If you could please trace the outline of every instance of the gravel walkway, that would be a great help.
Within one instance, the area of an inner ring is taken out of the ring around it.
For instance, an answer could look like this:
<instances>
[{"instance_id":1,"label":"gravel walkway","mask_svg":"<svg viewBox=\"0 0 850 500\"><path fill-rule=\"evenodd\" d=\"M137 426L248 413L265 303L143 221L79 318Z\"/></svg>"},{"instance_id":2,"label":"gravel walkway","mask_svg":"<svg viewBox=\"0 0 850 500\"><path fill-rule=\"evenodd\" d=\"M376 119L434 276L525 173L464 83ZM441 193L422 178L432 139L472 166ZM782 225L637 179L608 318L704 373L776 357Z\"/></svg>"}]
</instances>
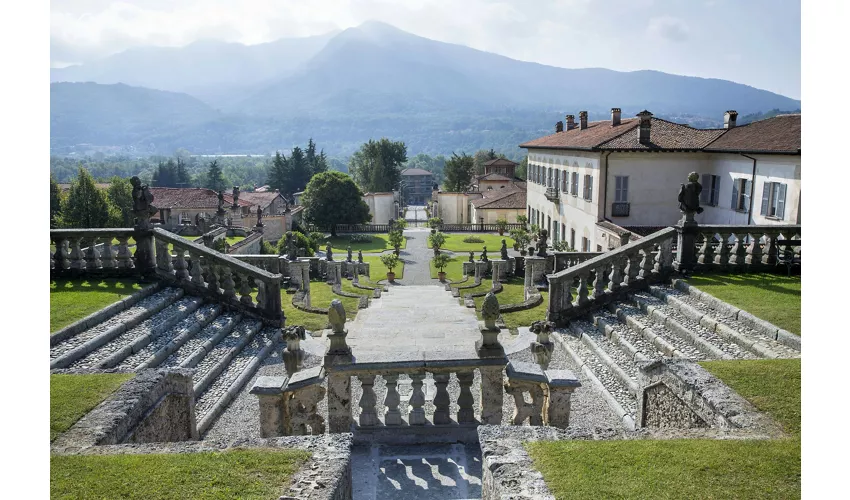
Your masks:
<instances>
[{"instance_id":1,"label":"gravel walkway","mask_svg":"<svg viewBox=\"0 0 850 500\"><path fill-rule=\"evenodd\" d=\"M396 285L406 286L415 285L442 285L439 280L430 278L430 261L433 257L433 250L427 247L427 238L431 231L423 228L419 229L404 230L404 235L408 238L406 248L400 252L400 256L404 263L404 278L400 280L396 279Z\"/></svg>"}]
</instances>

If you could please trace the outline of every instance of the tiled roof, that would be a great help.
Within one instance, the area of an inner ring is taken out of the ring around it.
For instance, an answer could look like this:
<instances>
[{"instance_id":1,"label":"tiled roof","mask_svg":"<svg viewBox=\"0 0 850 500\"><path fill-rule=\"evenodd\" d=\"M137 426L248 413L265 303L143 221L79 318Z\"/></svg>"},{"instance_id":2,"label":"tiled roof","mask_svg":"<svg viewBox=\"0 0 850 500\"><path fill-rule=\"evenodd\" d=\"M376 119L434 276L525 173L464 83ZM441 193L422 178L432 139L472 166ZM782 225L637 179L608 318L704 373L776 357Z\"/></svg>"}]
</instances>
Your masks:
<instances>
[{"instance_id":1,"label":"tiled roof","mask_svg":"<svg viewBox=\"0 0 850 500\"><path fill-rule=\"evenodd\" d=\"M633 130L637 127L639 122L638 118L622 119L620 126L612 126L610 120L589 122L587 128L582 130L578 127L532 140L519 145L522 148L570 149L579 149L590 150L595 149L599 145L620 135Z\"/></svg>"},{"instance_id":2,"label":"tiled roof","mask_svg":"<svg viewBox=\"0 0 850 500\"><path fill-rule=\"evenodd\" d=\"M401 171L401 175L433 175L432 172L427 171L427 170L415 168L409 168Z\"/></svg>"},{"instance_id":3,"label":"tiled roof","mask_svg":"<svg viewBox=\"0 0 850 500\"><path fill-rule=\"evenodd\" d=\"M637 129L607 141L598 145L597 148L604 150L632 150L636 151L669 150L697 150L701 149L722 135L727 130L723 129L699 129L661 119L651 118L650 139L649 144L640 144L639 139L639 134Z\"/></svg>"},{"instance_id":4,"label":"tiled roof","mask_svg":"<svg viewBox=\"0 0 850 500\"><path fill-rule=\"evenodd\" d=\"M499 174L495 173L486 174L481 176L476 179L479 181L510 181L514 180L509 177Z\"/></svg>"},{"instance_id":5,"label":"tiled roof","mask_svg":"<svg viewBox=\"0 0 850 500\"><path fill-rule=\"evenodd\" d=\"M734 127L706 147L707 151L790 153L801 153L801 114L782 115Z\"/></svg>"},{"instance_id":6,"label":"tiled roof","mask_svg":"<svg viewBox=\"0 0 850 500\"><path fill-rule=\"evenodd\" d=\"M497 159L490 160L484 163L484 166L494 166L492 165L500 166L504 165L505 166L515 165L514 166L518 165L518 163L512 161L504 158L495 158Z\"/></svg>"},{"instance_id":7,"label":"tiled roof","mask_svg":"<svg viewBox=\"0 0 850 500\"><path fill-rule=\"evenodd\" d=\"M256 205L260 206L264 209L270 205L276 198L281 197L280 192L268 191L263 192L246 192L240 193L240 201L245 200L243 201L249 202L252 206Z\"/></svg>"},{"instance_id":8,"label":"tiled roof","mask_svg":"<svg viewBox=\"0 0 850 500\"><path fill-rule=\"evenodd\" d=\"M511 190L503 196L492 198L484 198L477 200L473 200L472 204L478 209L526 209L527 205L527 195L526 191L520 190Z\"/></svg>"},{"instance_id":9,"label":"tiled roof","mask_svg":"<svg viewBox=\"0 0 850 500\"><path fill-rule=\"evenodd\" d=\"M217 209L218 205L218 195L215 191L205 188L183 188L151 187L150 191L154 198L153 205L159 208L165 208L180 209L184 208L205 209ZM224 193L225 208L232 205L233 199L231 194ZM252 206L253 204L244 200L240 195L239 206Z\"/></svg>"}]
</instances>

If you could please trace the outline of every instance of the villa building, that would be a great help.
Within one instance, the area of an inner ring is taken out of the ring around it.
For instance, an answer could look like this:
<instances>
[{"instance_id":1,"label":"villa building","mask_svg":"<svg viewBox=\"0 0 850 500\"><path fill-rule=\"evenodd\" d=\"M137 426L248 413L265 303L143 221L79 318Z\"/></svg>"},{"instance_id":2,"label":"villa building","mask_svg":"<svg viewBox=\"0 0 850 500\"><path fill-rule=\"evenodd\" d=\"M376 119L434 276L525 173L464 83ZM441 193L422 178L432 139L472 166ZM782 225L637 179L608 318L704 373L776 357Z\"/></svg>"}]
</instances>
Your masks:
<instances>
[{"instance_id":1,"label":"villa building","mask_svg":"<svg viewBox=\"0 0 850 500\"><path fill-rule=\"evenodd\" d=\"M530 222L548 230L553 241L567 241L572 248L583 251L602 251L619 246L618 233L624 228L641 232L640 227L674 225L681 217L675 197L690 172L698 172L702 186L701 203L705 211L695 217L699 223L746 225L773 224L800 224L801 156L801 114L782 115L736 127L737 111L726 111L723 129L698 129L653 117L649 111L640 112L635 118L621 119L620 108L612 108L610 120L587 122L587 112L582 111L576 124L573 115L566 115L566 124L558 122L555 133L520 144L528 151L527 211Z\"/></svg>"},{"instance_id":2,"label":"villa building","mask_svg":"<svg viewBox=\"0 0 850 500\"><path fill-rule=\"evenodd\" d=\"M515 177L516 162L501 158L492 160L484 164L484 173L474 178L468 190L464 192L451 192L433 191L431 209L433 215L442 219L444 223L451 224L480 223L493 224L497 219L504 218L510 223L515 223L517 215L525 215L527 208L527 188L525 182Z\"/></svg>"},{"instance_id":3,"label":"villa building","mask_svg":"<svg viewBox=\"0 0 850 500\"><path fill-rule=\"evenodd\" d=\"M401 176L402 192L404 196L404 202L408 205L425 205L430 197L434 181L433 174L427 170L415 168L409 168L401 171Z\"/></svg>"}]
</instances>

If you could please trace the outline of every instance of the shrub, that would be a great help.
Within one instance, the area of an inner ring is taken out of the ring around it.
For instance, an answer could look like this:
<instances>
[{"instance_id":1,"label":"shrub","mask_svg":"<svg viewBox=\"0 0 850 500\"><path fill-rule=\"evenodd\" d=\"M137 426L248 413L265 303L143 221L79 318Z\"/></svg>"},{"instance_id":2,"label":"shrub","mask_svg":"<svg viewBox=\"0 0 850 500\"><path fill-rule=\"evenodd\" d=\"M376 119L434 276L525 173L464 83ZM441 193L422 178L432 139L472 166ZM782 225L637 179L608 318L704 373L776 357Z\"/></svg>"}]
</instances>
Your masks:
<instances>
[{"instance_id":1,"label":"shrub","mask_svg":"<svg viewBox=\"0 0 850 500\"><path fill-rule=\"evenodd\" d=\"M463 241L463 242L468 243L484 243L483 239L477 236L467 236Z\"/></svg>"},{"instance_id":2,"label":"shrub","mask_svg":"<svg viewBox=\"0 0 850 500\"><path fill-rule=\"evenodd\" d=\"M440 253L434 257L433 260L434 265L438 268L440 272L443 272L445 267L447 266L451 259L446 253Z\"/></svg>"},{"instance_id":3,"label":"shrub","mask_svg":"<svg viewBox=\"0 0 850 500\"><path fill-rule=\"evenodd\" d=\"M445 244L446 238L445 234L439 231L429 235L428 241L436 252L438 250Z\"/></svg>"},{"instance_id":4,"label":"shrub","mask_svg":"<svg viewBox=\"0 0 850 500\"><path fill-rule=\"evenodd\" d=\"M388 254L384 254L379 257L382 263L388 270L388 272L393 273L395 268L399 263L399 257L393 253Z\"/></svg>"},{"instance_id":5,"label":"shrub","mask_svg":"<svg viewBox=\"0 0 850 500\"><path fill-rule=\"evenodd\" d=\"M313 256L319 248L319 241L315 241L309 237L298 231L291 231L295 238L297 248L302 250L309 256ZM278 241L278 254L282 255L287 252L285 236Z\"/></svg>"},{"instance_id":6,"label":"shrub","mask_svg":"<svg viewBox=\"0 0 850 500\"><path fill-rule=\"evenodd\" d=\"M552 246L552 249L556 251L560 251L575 252L575 249L572 249L567 242L562 240L562 241L555 242Z\"/></svg>"},{"instance_id":7,"label":"shrub","mask_svg":"<svg viewBox=\"0 0 850 500\"><path fill-rule=\"evenodd\" d=\"M437 217L433 217L433 218L428 219L427 226L433 229L439 229L443 222L441 218Z\"/></svg>"},{"instance_id":8,"label":"shrub","mask_svg":"<svg viewBox=\"0 0 850 500\"><path fill-rule=\"evenodd\" d=\"M518 228L510 231L510 236L516 243L518 248L524 249L530 242L531 238L528 232L524 229Z\"/></svg>"},{"instance_id":9,"label":"shrub","mask_svg":"<svg viewBox=\"0 0 850 500\"><path fill-rule=\"evenodd\" d=\"M262 243L260 250L260 254L267 255L273 255L277 253L277 251L274 245L273 245L269 242L264 240Z\"/></svg>"},{"instance_id":10,"label":"shrub","mask_svg":"<svg viewBox=\"0 0 850 500\"><path fill-rule=\"evenodd\" d=\"M524 215L517 215L516 219L518 224L522 224L524 227L527 226L528 222L528 217Z\"/></svg>"},{"instance_id":11,"label":"shrub","mask_svg":"<svg viewBox=\"0 0 850 500\"><path fill-rule=\"evenodd\" d=\"M373 241L373 236L366 234L352 234L349 239L350 243L369 243Z\"/></svg>"},{"instance_id":12,"label":"shrub","mask_svg":"<svg viewBox=\"0 0 850 500\"><path fill-rule=\"evenodd\" d=\"M314 242L317 246L325 240L325 233L317 231L312 231L314 232L310 232L308 236L310 240Z\"/></svg>"},{"instance_id":13,"label":"shrub","mask_svg":"<svg viewBox=\"0 0 850 500\"><path fill-rule=\"evenodd\" d=\"M403 233L400 230L390 231L388 240L390 245L397 250L403 245L404 241Z\"/></svg>"},{"instance_id":14,"label":"shrub","mask_svg":"<svg viewBox=\"0 0 850 500\"><path fill-rule=\"evenodd\" d=\"M497 219L495 223L499 231L500 235L503 234L506 229L507 229L508 223L507 219L503 217L501 217Z\"/></svg>"}]
</instances>

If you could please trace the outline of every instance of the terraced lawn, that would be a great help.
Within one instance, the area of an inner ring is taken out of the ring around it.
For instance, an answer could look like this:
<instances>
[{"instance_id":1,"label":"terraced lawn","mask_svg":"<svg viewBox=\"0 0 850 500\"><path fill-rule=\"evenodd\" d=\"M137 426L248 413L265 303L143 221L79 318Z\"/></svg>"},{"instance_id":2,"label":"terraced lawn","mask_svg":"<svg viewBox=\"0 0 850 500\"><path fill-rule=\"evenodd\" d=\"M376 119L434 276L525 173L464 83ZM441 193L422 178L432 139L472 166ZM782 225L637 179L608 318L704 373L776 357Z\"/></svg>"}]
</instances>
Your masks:
<instances>
[{"instance_id":1,"label":"terraced lawn","mask_svg":"<svg viewBox=\"0 0 850 500\"><path fill-rule=\"evenodd\" d=\"M800 385L800 364L799 360L714 361L701 364L782 425L791 437L774 440L670 440L570 441L526 443L526 447L550 489L558 499L579 498L683 498L717 499L736 498L801 498Z\"/></svg>"},{"instance_id":2,"label":"terraced lawn","mask_svg":"<svg viewBox=\"0 0 850 500\"><path fill-rule=\"evenodd\" d=\"M745 310L751 314L797 335L801 335L801 277L769 274L730 274L728 275L709 275L688 277L687 282L723 301Z\"/></svg>"},{"instance_id":3,"label":"terraced lawn","mask_svg":"<svg viewBox=\"0 0 850 500\"><path fill-rule=\"evenodd\" d=\"M50 375L50 438L51 442L59 435L64 432L128 380L132 378L134 374L119 374L110 374L64 375L56 374Z\"/></svg>"},{"instance_id":4,"label":"terraced lawn","mask_svg":"<svg viewBox=\"0 0 850 500\"><path fill-rule=\"evenodd\" d=\"M51 456L50 482L51 498L73 499L90 498L155 499L186 499L278 498L285 490L292 476L310 456L309 451L269 448L265 449L236 449L227 451L172 454L144 454Z\"/></svg>"},{"instance_id":5,"label":"terraced lawn","mask_svg":"<svg viewBox=\"0 0 850 500\"><path fill-rule=\"evenodd\" d=\"M50 284L50 332L52 333L105 307L141 289L142 285L131 279L110 279L96 280L74 279L72 280L53 280Z\"/></svg>"},{"instance_id":6,"label":"terraced lawn","mask_svg":"<svg viewBox=\"0 0 850 500\"><path fill-rule=\"evenodd\" d=\"M507 235L500 236L496 233L492 234L478 233L446 233L446 241L442 248L449 251L461 252L476 251L476 260L485 245L488 250L488 254L494 250L497 254L501 246L501 242L504 238L509 249L513 247L514 240ZM462 240L473 236L482 239L484 243L467 243ZM432 248L429 242L428 248Z\"/></svg>"},{"instance_id":7,"label":"terraced lawn","mask_svg":"<svg viewBox=\"0 0 850 500\"><path fill-rule=\"evenodd\" d=\"M388 234L368 234L372 238L372 242L362 242L350 243L350 235L337 236L336 238L329 238L321 242L321 249L324 250L325 246L329 241L332 246L332 250L335 255L347 256L347 246L351 246L354 255L359 251L366 253L373 253L393 249L388 241ZM408 237L405 237L401 248L405 250Z\"/></svg>"},{"instance_id":8,"label":"terraced lawn","mask_svg":"<svg viewBox=\"0 0 850 500\"><path fill-rule=\"evenodd\" d=\"M468 262L468 254L457 254L451 258L445 269L446 275L446 279L452 281L459 281L463 279L463 262ZM437 279L439 271L431 259L430 264L430 268L431 278ZM488 252L488 258L493 259L500 259L500 252ZM478 261L480 257L480 251L475 254L475 260Z\"/></svg>"},{"instance_id":9,"label":"terraced lawn","mask_svg":"<svg viewBox=\"0 0 850 500\"><path fill-rule=\"evenodd\" d=\"M379 256L364 256L364 262L368 262L370 265L370 274L369 278L373 281L385 280L388 271L381 261ZM401 260L395 270L395 279L403 279L404 269L404 264Z\"/></svg>"}]
</instances>

